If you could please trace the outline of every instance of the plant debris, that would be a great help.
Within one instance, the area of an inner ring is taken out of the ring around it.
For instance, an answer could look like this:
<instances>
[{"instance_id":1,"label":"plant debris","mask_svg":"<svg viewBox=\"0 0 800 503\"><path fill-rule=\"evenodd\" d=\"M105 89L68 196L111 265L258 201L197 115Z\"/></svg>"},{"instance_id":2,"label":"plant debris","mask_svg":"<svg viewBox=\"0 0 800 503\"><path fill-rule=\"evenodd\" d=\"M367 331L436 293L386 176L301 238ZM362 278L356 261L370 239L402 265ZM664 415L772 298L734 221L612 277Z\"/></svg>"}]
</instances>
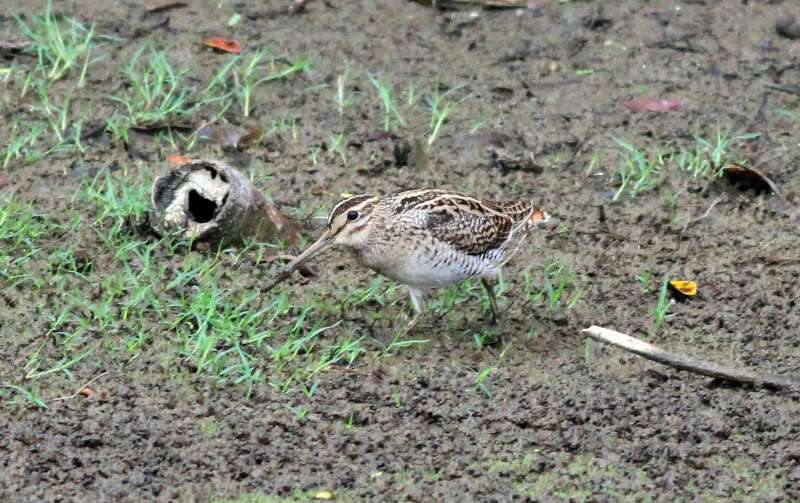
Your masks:
<instances>
[{"instance_id":1,"label":"plant debris","mask_svg":"<svg viewBox=\"0 0 800 503\"><path fill-rule=\"evenodd\" d=\"M220 37L211 37L203 40L203 44L220 51L236 54L241 54L243 50L242 46L237 40Z\"/></svg>"},{"instance_id":2,"label":"plant debris","mask_svg":"<svg viewBox=\"0 0 800 503\"><path fill-rule=\"evenodd\" d=\"M34 45L33 41L11 40L0 40L0 51L17 52L33 46Z\"/></svg>"},{"instance_id":3,"label":"plant debris","mask_svg":"<svg viewBox=\"0 0 800 503\"><path fill-rule=\"evenodd\" d=\"M746 166L736 163L730 163L723 167L723 175L730 181L736 185L746 189L752 189L758 192L766 192L770 191L780 196L780 192L774 182L763 173L755 168Z\"/></svg>"},{"instance_id":4,"label":"plant debris","mask_svg":"<svg viewBox=\"0 0 800 503\"><path fill-rule=\"evenodd\" d=\"M183 7L187 5L187 3L182 1L167 0L165 1L155 1L150 3L145 6L146 12L153 13L160 12L176 8Z\"/></svg>"},{"instance_id":5,"label":"plant debris","mask_svg":"<svg viewBox=\"0 0 800 503\"><path fill-rule=\"evenodd\" d=\"M683 298L688 297L692 297L696 296L697 292L697 283L693 281L679 280L672 280L668 283L673 294Z\"/></svg>"},{"instance_id":6,"label":"plant debris","mask_svg":"<svg viewBox=\"0 0 800 503\"><path fill-rule=\"evenodd\" d=\"M185 164L194 160L190 157L177 154L166 154L165 159L170 163L176 165L180 165Z\"/></svg>"},{"instance_id":7,"label":"plant debris","mask_svg":"<svg viewBox=\"0 0 800 503\"><path fill-rule=\"evenodd\" d=\"M435 7L441 9L465 9L472 8L476 6L481 6L485 8L528 8L530 3L529 0L413 0L418 3L429 6Z\"/></svg>"},{"instance_id":8,"label":"plant debris","mask_svg":"<svg viewBox=\"0 0 800 503\"><path fill-rule=\"evenodd\" d=\"M622 103L630 110L637 112L661 112L676 111L684 108L687 104L686 100L679 98L671 98L667 99L661 98L639 98L641 99L627 100Z\"/></svg>"}]
</instances>

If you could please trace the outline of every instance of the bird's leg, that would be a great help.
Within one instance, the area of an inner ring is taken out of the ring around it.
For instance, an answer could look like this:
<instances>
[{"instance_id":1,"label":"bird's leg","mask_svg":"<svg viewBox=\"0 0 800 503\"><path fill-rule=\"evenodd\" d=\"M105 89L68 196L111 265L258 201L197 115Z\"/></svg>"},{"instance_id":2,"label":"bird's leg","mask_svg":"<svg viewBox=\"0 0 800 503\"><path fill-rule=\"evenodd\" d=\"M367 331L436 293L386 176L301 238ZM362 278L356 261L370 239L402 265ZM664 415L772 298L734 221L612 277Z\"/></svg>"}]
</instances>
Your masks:
<instances>
[{"instance_id":1,"label":"bird's leg","mask_svg":"<svg viewBox=\"0 0 800 503\"><path fill-rule=\"evenodd\" d=\"M491 323L492 325L496 325L498 321L499 316L497 303L495 294L494 289L487 279L481 277L481 282L487 293L489 299L492 316Z\"/></svg>"},{"instance_id":2,"label":"bird's leg","mask_svg":"<svg viewBox=\"0 0 800 503\"><path fill-rule=\"evenodd\" d=\"M398 332L398 338L407 334L413 329L422 317L424 306L423 292L415 288L409 286L408 290L414 313L408 324Z\"/></svg>"},{"instance_id":3,"label":"bird's leg","mask_svg":"<svg viewBox=\"0 0 800 503\"><path fill-rule=\"evenodd\" d=\"M415 288L408 286L409 297L410 297L414 312L409 322L398 329L395 329L393 338L390 340L383 340L384 346L384 352L389 350L396 343L410 332L417 324L422 317L424 307L423 292ZM408 316L405 314L404 318Z\"/></svg>"},{"instance_id":4,"label":"bird's leg","mask_svg":"<svg viewBox=\"0 0 800 503\"><path fill-rule=\"evenodd\" d=\"M481 278L481 282L487 293L489 299L491 312L492 312L491 325L496 327L498 323L499 313L494 289L491 283L486 278ZM500 334L494 333L494 340L490 343L491 345L498 344L502 347L506 344L505 338L501 330Z\"/></svg>"}]
</instances>

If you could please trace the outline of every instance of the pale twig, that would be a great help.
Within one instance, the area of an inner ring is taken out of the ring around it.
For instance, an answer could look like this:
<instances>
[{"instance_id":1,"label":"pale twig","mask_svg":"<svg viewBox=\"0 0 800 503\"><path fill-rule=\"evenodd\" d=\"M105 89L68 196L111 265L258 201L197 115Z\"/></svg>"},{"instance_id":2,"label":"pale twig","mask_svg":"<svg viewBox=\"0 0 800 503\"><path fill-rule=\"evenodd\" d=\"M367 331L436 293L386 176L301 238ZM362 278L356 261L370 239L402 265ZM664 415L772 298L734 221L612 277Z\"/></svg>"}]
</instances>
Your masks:
<instances>
[{"instance_id":1,"label":"pale twig","mask_svg":"<svg viewBox=\"0 0 800 503\"><path fill-rule=\"evenodd\" d=\"M592 326L581 331L596 340L616 346L655 362L670 366L677 369L722 380L777 389L800 390L800 381L781 377L755 373L749 370L727 367L716 364L669 352L661 348L619 332L596 326Z\"/></svg>"},{"instance_id":2,"label":"pale twig","mask_svg":"<svg viewBox=\"0 0 800 503\"><path fill-rule=\"evenodd\" d=\"M52 399L51 401L55 401L68 400L76 397L86 388L93 383L107 374L109 373L106 371L96 376L80 387L76 391L76 392L70 395Z\"/></svg>"},{"instance_id":3,"label":"pale twig","mask_svg":"<svg viewBox=\"0 0 800 503\"><path fill-rule=\"evenodd\" d=\"M706 210L703 215L697 218L693 219L687 219L687 220L680 234L681 238L689 226L697 223L708 217L710 213L713 209L719 202L723 196L718 196L710 205Z\"/></svg>"}]
</instances>

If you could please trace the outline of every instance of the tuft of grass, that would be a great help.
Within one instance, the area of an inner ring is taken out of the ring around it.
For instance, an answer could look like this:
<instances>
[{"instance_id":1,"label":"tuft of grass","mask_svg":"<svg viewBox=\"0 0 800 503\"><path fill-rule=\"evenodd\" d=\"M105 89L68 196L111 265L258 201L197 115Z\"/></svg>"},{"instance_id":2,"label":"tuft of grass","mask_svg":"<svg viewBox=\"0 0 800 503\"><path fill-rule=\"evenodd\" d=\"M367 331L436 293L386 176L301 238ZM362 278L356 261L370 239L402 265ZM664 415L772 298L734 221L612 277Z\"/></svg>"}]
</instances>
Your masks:
<instances>
[{"instance_id":1,"label":"tuft of grass","mask_svg":"<svg viewBox=\"0 0 800 503\"><path fill-rule=\"evenodd\" d=\"M690 148L681 150L673 156L675 163L679 170L690 174L695 179L699 178L712 179L721 177L725 166L731 161L731 151L734 145L741 142L755 139L759 137L760 133L747 133L734 136L728 131L717 128L715 136L710 139L702 138L698 132L694 136L695 144Z\"/></svg>"},{"instance_id":2,"label":"tuft of grass","mask_svg":"<svg viewBox=\"0 0 800 503\"><path fill-rule=\"evenodd\" d=\"M652 279L652 274L648 271L644 271L644 272L636 276L636 279L640 284L644 293L649 293L651 288Z\"/></svg>"},{"instance_id":3,"label":"tuft of grass","mask_svg":"<svg viewBox=\"0 0 800 503\"><path fill-rule=\"evenodd\" d=\"M728 131L717 128L715 135L709 139L703 137L698 133L694 135L694 144L689 147L673 148L669 146L648 151L622 139L611 137L621 149L619 156L619 166L612 176L618 187L613 197L614 202L625 194L634 197L660 187L670 169L677 168L677 172L688 174L695 180L699 178L709 180L721 177L725 166L733 160L732 152L736 144L758 138L759 133L749 133L734 135ZM587 170L587 174L591 173L596 164L594 156Z\"/></svg>"},{"instance_id":4,"label":"tuft of grass","mask_svg":"<svg viewBox=\"0 0 800 503\"><path fill-rule=\"evenodd\" d=\"M618 200L626 192L630 197L634 197L642 193L656 189L664 180L668 157L664 151L656 150L650 154L634 145L618 138L612 137L615 142L622 148L619 158L619 168L614 176L619 186L613 197L614 202Z\"/></svg>"},{"instance_id":5,"label":"tuft of grass","mask_svg":"<svg viewBox=\"0 0 800 503\"><path fill-rule=\"evenodd\" d=\"M429 131L427 143L428 147L432 146L440 134L442 127L447 121L456 103L451 98L454 93L464 87L464 85L458 85L441 94L437 85L432 95L425 97L430 115Z\"/></svg>"},{"instance_id":6,"label":"tuft of grass","mask_svg":"<svg viewBox=\"0 0 800 503\"><path fill-rule=\"evenodd\" d=\"M256 89L267 82L280 80L301 72L307 72L311 65L310 60L306 58L300 58L294 62L288 62L285 58L276 56L264 48L259 48L248 57L238 56L230 63L231 72L233 80L233 93L241 108L244 117L249 117L252 111L252 106L253 95Z\"/></svg>"},{"instance_id":7,"label":"tuft of grass","mask_svg":"<svg viewBox=\"0 0 800 503\"><path fill-rule=\"evenodd\" d=\"M62 23L57 20L52 9L52 0L47 0L44 14L34 17L34 22L30 25L25 23L17 14L13 14L22 33L34 42L31 50L37 55L37 69L45 79L51 82L59 80L65 76L74 69L80 67L80 74L78 80L78 88L83 86L88 68L93 61L91 57L92 42L95 34L93 25L88 28L74 19L65 17Z\"/></svg>"},{"instance_id":8,"label":"tuft of grass","mask_svg":"<svg viewBox=\"0 0 800 503\"><path fill-rule=\"evenodd\" d=\"M32 268L33 262L43 249L45 239L51 237L61 227L47 216L39 213L29 204L22 202L12 195L6 195L0 194L0 285L15 286L26 284L43 284L45 279Z\"/></svg>"},{"instance_id":9,"label":"tuft of grass","mask_svg":"<svg viewBox=\"0 0 800 503\"><path fill-rule=\"evenodd\" d=\"M124 71L129 87L124 95L110 97L114 101L120 103L124 108L124 114L115 113L109 120L109 129L117 139L127 139L127 129L134 127L140 128L163 127L185 123L195 109L190 102L191 90L184 85L183 78L188 71L184 69L175 69L169 61L165 51L156 51L144 45L133 56L126 66Z\"/></svg>"},{"instance_id":10,"label":"tuft of grass","mask_svg":"<svg viewBox=\"0 0 800 503\"><path fill-rule=\"evenodd\" d=\"M31 164L41 159L44 155L42 151L36 149L39 142L44 137L47 130L46 125L40 122L20 121L18 117L14 117L9 133L9 137L2 153L2 169L8 169L12 161L16 161L22 159L24 164Z\"/></svg>"},{"instance_id":11,"label":"tuft of grass","mask_svg":"<svg viewBox=\"0 0 800 503\"><path fill-rule=\"evenodd\" d=\"M377 354L376 360L379 361L392 356L396 351L407 348L424 345L430 342L430 339L403 339L404 334L402 330L395 334L394 338Z\"/></svg>"},{"instance_id":12,"label":"tuft of grass","mask_svg":"<svg viewBox=\"0 0 800 503\"><path fill-rule=\"evenodd\" d=\"M389 131L392 129L392 122L393 120L402 127L406 127L407 124L399 109L394 90L394 86L391 79L378 77L372 74L368 74L368 79L377 92L383 107L384 115L384 119L383 126L384 130Z\"/></svg>"},{"instance_id":13,"label":"tuft of grass","mask_svg":"<svg viewBox=\"0 0 800 503\"><path fill-rule=\"evenodd\" d=\"M341 131L333 134L329 137L329 141L331 150L339 156L345 166L348 164L346 151L348 136L345 132Z\"/></svg>"},{"instance_id":14,"label":"tuft of grass","mask_svg":"<svg viewBox=\"0 0 800 503\"><path fill-rule=\"evenodd\" d=\"M110 231L112 236L118 236L129 224L143 220L150 207L149 190L146 170L139 172L139 178L133 183L129 180L123 181L107 170L102 170L84 187L82 197L98 210L96 221L100 224L111 224ZM114 244L107 241L109 245Z\"/></svg>"},{"instance_id":15,"label":"tuft of grass","mask_svg":"<svg viewBox=\"0 0 800 503\"><path fill-rule=\"evenodd\" d=\"M585 287L577 285L577 275L569 265L558 260L555 260L539 267L542 287L536 289L534 285L535 279L530 270L524 272L525 287L524 292L527 299L536 303L543 303L551 316L561 309L573 309L585 293Z\"/></svg>"},{"instance_id":16,"label":"tuft of grass","mask_svg":"<svg viewBox=\"0 0 800 503\"><path fill-rule=\"evenodd\" d=\"M663 324L663 323L672 316L667 314L670 304L670 300L668 291L669 287L669 278L665 277L661 285L656 303L652 310L653 320L653 325L651 335L657 334L660 330Z\"/></svg>"},{"instance_id":17,"label":"tuft of grass","mask_svg":"<svg viewBox=\"0 0 800 503\"><path fill-rule=\"evenodd\" d=\"M475 388L483 392L487 398L491 398L491 392L487 386L486 382L495 370L497 366L493 364L486 367L476 375L475 382Z\"/></svg>"},{"instance_id":18,"label":"tuft of grass","mask_svg":"<svg viewBox=\"0 0 800 503\"><path fill-rule=\"evenodd\" d=\"M6 401L6 405L15 405L19 406L26 403L29 403L41 409L47 409L48 407L42 398L34 388L27 388L17 385L9 383L0 382L0 388L4 387L14 391L16 395L16 399L8 400Z\"/></svg>"}]
</instances>

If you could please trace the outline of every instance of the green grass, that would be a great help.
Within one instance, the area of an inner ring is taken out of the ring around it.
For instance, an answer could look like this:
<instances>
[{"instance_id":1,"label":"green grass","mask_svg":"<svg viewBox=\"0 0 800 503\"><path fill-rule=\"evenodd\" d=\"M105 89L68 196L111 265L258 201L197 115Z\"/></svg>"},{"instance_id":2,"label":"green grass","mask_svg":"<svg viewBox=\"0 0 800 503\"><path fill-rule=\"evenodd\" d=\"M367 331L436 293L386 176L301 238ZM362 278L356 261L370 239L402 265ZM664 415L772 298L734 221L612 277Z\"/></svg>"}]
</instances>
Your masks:
<instances>
[{"instance_id":1,"label":"green grass","mask_svg":"<svg viewBox=\"0 0 800 503\"><path fill-rule=\"evenodd\" d=\"M725 166L731 162L737 162L736 148L743 143L760 137L758 133L749 133L734 135L729 131L717 128L713 136L709 138L702 136L699 132L694 134L694 141L692 145L675 146L669 143L662 147L646 149L624 140L615 137L611 137L620 149L618 157L618 167L612 174L612 181L617 187L613 200L617 202L624 194L632 198L659 188L667 178L669 173L690 175L690 181L703 180L708 181L721 177ZM587 170L588 175L594 170L597 160L593 157Z\"/></svg>"},{"instance_id":2,"label":"green grass","mask_svg":"<svg viewBox=\"0 0 800 503\"><path fill-rule=\"evenodd\" d=\"M525 271L524 276L525 283L524 294L527 300L536 304L544 306L551 316L560 310L573 309L585 294L585 287L579 285L577 275L570 265L559 260L554 260L535 269Z\"/></svg>"},{"instance_id":3,"label":"green grass","mask_svg":"<svg viewBox=\"0 0 800 503\"><path fill-rule=\"evenodd\" d=\"M256 90L266 83L281 80L310 69L310 60L303 58L290 62L264 49L258 49L249 55L235 56L216 70L205 85L189 85L189 69L175 67L170 60L168 50L157 51L147 46L142 46L125 65L124 72L128 85L124 93L109 98L121 106L107 121L107 129L117 141L127 141L130 128L157 129L167 129L163 136L173 150L187 150L192 148L197 138L198 127L202 118L209 124L215 122L228 113L240 113L245 117L250 117L254 111ZM288 130L297 141L297 117L278 118L272 118L272 125L265 136ZM189 128L194 130L189 136L183 135L178 131Z\"/></svg>"},{"instance_id":4,"label":"green grass","mask_svg":"<svg viewBox=\"0 0 800 503\"><path fill-rule=\"evenodd\" d=\"M81 153L85 152L81 140L81 135L83 131L83 123L86 118L91 115L91 107L87 106L82 112L82 116L77 120L73 120L72 108L73 90L64 96L62 102L58 103L51 102L49 84L40 80L36 88L39 100L34 110L49 127L50 137L56 141L41 157L46 157L59 152L76 149Z\"/></svg>"},{"instance_id":5,"label":"green grass","mask_svg":"<svg viewBox=\"0 0 800 503\"><path fill-rule=\"evenodd\" d=\"M192 93L184 81L188 70L175 68L169 60L166 51L156 51L147 46L142 46L125 66L124 73L128 85L123 95L109 97L122 106L122 111L117 111L108 121L108 129L117 140L126 140L129 128L153 128L186 125L190 121L198 105L191 102Z\"/></svg>"},{"instance_id":6,"label":"green grass","mask_svg":"<svg viewBox=\"0 0 800 503\"><path fill-rule=\"evenodd\" d=\"M675 164L679 170L690 174L693 178L712 179L721 177L725 166L730 162L737 160L732 157L731 151L737 144L758 138L759 133L748 133L734 136L728 131L717 128L715 135L711 139L704 138L697 132L694 137L695 142L692 147L682 149L673 156Z\"/></svg>"},{"instance_id":7,"label":"green grass","mask_svg":"<svg viewBox=\"0 0 800 503\"><path fill-rule=\"evenodd\" d=\"M656 303L652 309L653 323L651 331L651 335L657 334L661 329L665 321L667 320L672 316L667 314L670 305L669 286L669 278L665 277L660 286L658 297Z\"/></svg>"},{"instance_id":8,"label":"green grass","mask_svg":"<svg viewBox=\"0 0 800 503\"><path fill-rule=\"evenodd\" d=\"M469 94L456 99L456 95L467 86L463 84L457 85L443 92L438 84L434 84L430 93L425 96L424 107L420 107L420 94L416 85L412 81L405 92L405 100L400 100L391 78L378 76L369 73L368 79L375 91L383 111L383 130L388 131L400 130L414 137L426 136L425 145L430 148L440 136L444 126L449 122L458 104L469 98Z\"/></svg>"},{"instance_id":9,"label":"green grass","mask_svg":"<svg viewBox=\"0 0 800 503\"><path fill-rule=\"evenodd\" d=\"M292 62L283 57L279 57L264 48L260 48L248 55L236 56L229 64L230 74L228 87L234 95L244 117L249 117L253 111L253 100L256 89L266 83L283 79L299 73L307 72L311 67L311 63L309 59L302 57Z\"/></svg>"},{"instance_id":10,"label":"green grass","mask_svg":"<svg viewBox=\"0 0 800 503\"><path fill-rule=\"evenodd\" d=\"M41 409L47 409L48 407L35 388L27 388L13 384L0 382L0 400L2 400L6 407L24 407L30 404Z\"/></svg>"},{"instance_id":11,"label":"green grass","mask_svg":"<svg viewBox=\"0 0 800 503\"><path fill-rule=\"evenodd\" d=\"M14 111L6 119L10 126L0 126L0 160L3 169L8 169L16 164L26 166L65 152L84 154L86 149L83 140L86 122L95 114L92 100L84 90L90 66L100 59L92 56L97 40L93 26L87 27L75 19L54 14L52 2L48 1L42 14L12 13L21 34L32 43L23 50L35 55L35 67L28 63L29 59L21 58L9 68L4 77L6 90L2 105Z\"/></svg>"},{"instance_id":12,"label":"green grass","mask_svg":"<svg viewBox=\"0 0 800 503\"><path fill-rule=\"evenodd\" d=\"M733 490L733 500L744 502L773 501L781 500L784 496L788 482L782 472L775 467L761 466L751 458L742 456L733 458L723 455L719 455L712 458L711 463L714 467L726 473L718 478L722 480L736 479L739 483ZM705 492L704 497L701 501L724 501L729 497L729 487L719 487Z\"/></svg>"},{"instance_id":13,"label":"green grass","mask_svg":"<svg viewBox=\"0 0 800 503\"><path fill-rule=\"evenodd\" d=\"M78 78L78 87L83 87L89 65L94 62L91 58L92 45L95 34L93 25L88 28L73 18L65 18L61 21L57 20L52 9L52 0L47 0L44 14L34 16L31 24L26 23L19 15L14 14L21 32L34 43L30 50L37 55L37 71L49 82L60 80L72 72L81 69Z\"/></svg>"},{"instance_id":14,"label":"green grass","mask_svg":"<svg viewBox=\"0 0 800 503\"><path fill-rule=\"evenodd\" d=\"M390 78L376 76L372 74L368 74L368 79L378 94L381 103L383 108L383 129L389 132L393 127L393 123L405 128L406 122L400 111L397 101L394 89L394 84Z\"/></svg>"},{"instance_id":15,"label":"green grass","mask_svg":"<svg viewBox=\"0 0 800 503\"><path fill-rule=\"evenodd\" d=\"M47 132L47 127L44 123L40 122L21 121L17 115L12 119L12 125L8 133L8 137L5 147L2 151L2 169L8 169L12 162L22 160L23 164L27 165L35 163L44 157L44 152L36 148Z\"/></svg>"},{"instance_id":16,"label":"green grass","mask_svg":"<svg viewBox=\"0 0 800 503\"><path fill-rule=\"evenodd\" d=\"M642 193L653 190L660 186L664 179L667 166L668 156L662 149L649 153L633 144L617 138L612 138L622 149L619 155L619 166L613 177L619 186L613 197L614 202L625 194L634 197Z\"/></svg>"},{"instance_id":17,"label":"green grass","mask_svg":"<svg viewBox=\"0 0 800 503\"><path fill-rule=\"evenodd\" d=\"M50 217L35 210L32 205L22 202L12 194L0 194L0 285L4 283L9 287L14 287L26 285L40 289L47 279L41 275L36 263L46 252L46 244L60 231L61 226Z\"/></svg>"},{"instance_id":18,"label":"green grass","mask_svg":"<svg viewBox=\"0 0 800 503\"><path fill-rule=\"evenodd\" d=\"M447 122L457 102L452 99L452 95L464 87L464 85L460 85L450 89L444 93L441 93L438 86L434 86L432 94L426 97L428 109L430 115L429 130L427 142L428 147L432 146L438 137L444 124Z\"/></svg>"}]
</instances>

